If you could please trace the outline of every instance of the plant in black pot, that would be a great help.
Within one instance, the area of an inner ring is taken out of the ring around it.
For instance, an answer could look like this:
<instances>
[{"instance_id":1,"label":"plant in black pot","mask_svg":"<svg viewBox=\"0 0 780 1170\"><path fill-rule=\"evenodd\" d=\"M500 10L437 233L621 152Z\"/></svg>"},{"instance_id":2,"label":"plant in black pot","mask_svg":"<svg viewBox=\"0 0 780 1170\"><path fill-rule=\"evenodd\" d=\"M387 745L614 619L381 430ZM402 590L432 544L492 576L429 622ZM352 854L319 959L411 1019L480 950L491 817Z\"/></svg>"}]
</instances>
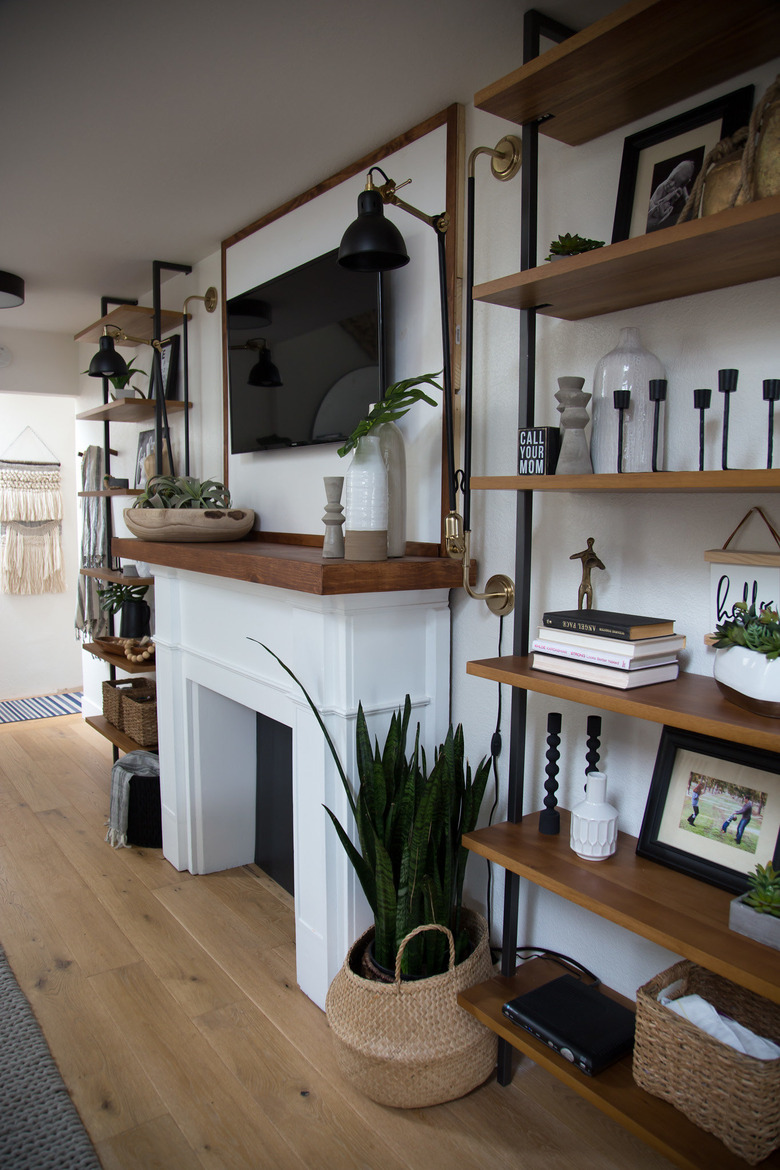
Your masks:
<instances>
[{"instance_id":1,"label":"plant in black pot","mask_svg":"<svg viewBox=\"0 0 780 1170\"><path fill-rule=\"evenodd\" d=\"M104 588L98 590L101 609L115 615L121 611L120 638L141 638L149 635L151 614L149 605L144 599L148 589L148 585L131 585L112 581Z\"/></svg>"}]
</instances>

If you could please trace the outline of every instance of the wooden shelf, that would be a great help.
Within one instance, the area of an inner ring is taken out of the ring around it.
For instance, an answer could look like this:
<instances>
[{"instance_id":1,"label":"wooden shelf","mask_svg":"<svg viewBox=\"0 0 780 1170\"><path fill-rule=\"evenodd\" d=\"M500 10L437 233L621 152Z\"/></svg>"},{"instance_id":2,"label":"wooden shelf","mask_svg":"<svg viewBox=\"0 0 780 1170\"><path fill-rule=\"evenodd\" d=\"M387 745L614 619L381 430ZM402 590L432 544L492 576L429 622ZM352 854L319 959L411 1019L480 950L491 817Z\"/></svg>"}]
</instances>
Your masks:
<instances>
[{"instance_id":1,"label":"wooden shelf","mask_svg":"<svg viewBox=\"0 0 780 1170\"><path fill-rule=\"evenodd\" d=\"M780 468L718 471L647 472L580 475L517 475L472 477L471 490L500 490L562 492L582 491L600 493L624 492L653 493L732 493L780 490Z\"/></svg>"},{"instance_id":2,"label":"wooden shelf","mask_svg":"<svg viewBox=\"0 0 780 1170\"><path fill-rule=\"evenodd\" d=\"M91 342L98 343L107 325L147 341L153 340L153 308L134 305L122 305L113 309L103 317L74 336L75 341ZM184 319L183 313L167 310L161 310L161 337L181 326ZM118 343L123 347L135 347L140 343L133 341L123 341Z\"/></svg>"},{"instance_id":3,"label":"wooden shelf","mask_svg":"<svg viewBox=\"0 0 780 1170\"><path fill-rule=\"evenodd\" d=\"M129 487L125 489L108 489L93 491L80 491L77 493L79 497L99 497L138 496L143 494L143 489L130 489Z\"/></svg>"},{"instance_id":4,"label":"wooden shelf","mask_svg":"<svg viewBox=\"0 0 780 1170\"><path fill-rule=\"evenodd\" d=\"M636 855L636 838L620 832L617 852L610 858L597 864L580 859L569 847L570 812L561 808L561 833L555 837L539 833L537 814L530 814L517 824L506 822L466 834L463 843L468 849L537 885L750 989L780 1004L777 951L728 929L729 904L734 895Z\"/></svg>"},{"instance_id":5,"label":"wooden shelf","mask_svg":"<svg viewBox=\"0 0 780 1170\"><path fill-rule=\"evenodd\" d=\"M156 749L143 748L123 732L110 723L104 716L90 716L85 719L86 723L96 731L107 739L124 753L140 750L150 751L156 751Z\"/></svg>"},{"instance_id":6,"label":"wooden shelf","mask_svg":"<svg viewBox=\"0 0 780 1170\"><path fill-rule=\"evenodd\" d=\"M129 575L118 570L113 570L106 568L80 568L80 574L88 577L133 587L146 585L150 586L154 584L154 578Z\"/></svg>"},{"instance_id":7,"label":"wooden shelf","mask_svg":"<svg viewBox=\"0 0 780 1170\"><path fill-rule=\"evenodd\" d=\"M467 673L497 682L646 720L780 753L780 722L753 714L728 702L721 694L712 677L682 672L676 681L624 690L550 674L532 669L529 656L510 656L467 662Z\"/></svg>"},{"instance_id":8,"label":"wooden shelf","mask_svg":"<svg viewBox=\"0 0 780 1170\"><path fill-rule=\"evenodd\" d=\"M499 976L460 993L457 1002L490 1029L569 1087L685 1170L744 1170L746 1163L728 1150L718 1139L695 1125L671 1105L639 1088L633 1080L631 1056L627 1056L596 1077L587 1077L544 1044L513 1024L502 1014L501 1007L508 1000L561 973L560 969L538 959L524 964L513 977ZM760 1164L767 1170L780 1168L780 1152Z\"/></svg>"},{"instance_id":9,"label":"wooden shelf","mask_svg":"<svg viewBox=\"0 0 780 1170\"><path fill-rule=\"evenodd\" d=\"M156 414L156 399L125 398L112 401L78 414L76 418L80 420L93 421L122 422L139 422L154 418ZM166 400L166 408L168 415L184 412L184 402L175 400ZM192 402L187 404L192 410Z\"/></svg>"},{"instance_id":10,"label":"wooden shelf","mask_svg":"<svg viewBox=\"0 0 780 1170\"><path fill-rule=\"evenodd\" d=\"M714 4L709 0L634 0L477 93L474 98L474 106L519 124L540 121L541 133L571 145L582 144L738 75L780 54L780 16L775 0L744 0L739 4Z\"/></svg>"},{"instance_id":11,"label":"wooden shelf","mask_svg":"<svg viewBox=\"0 0 780 1170\"><path fill-rule=\"evenodd\" d=\"M536 308L540 314L566 320L580 320L640 305L655 303L774 277L780 272L780 194L758 201L580 254L474 286L473 299L516 309Z\"/></svg>"},{"instance_id":12,"label":"wooden shelf","mask_svg":"<svg viewBox=\"0 0 780 1170\"><path fill-rule=\"evenodd\" d=\"M95 645L90 643L83 644L83 650L108 663L115 668L129 674L138 674L155 673L155 665L153 661L148 660L142 663L133 663L123 655L109 653L102 650Z\"/></svg>"}]
</instances>

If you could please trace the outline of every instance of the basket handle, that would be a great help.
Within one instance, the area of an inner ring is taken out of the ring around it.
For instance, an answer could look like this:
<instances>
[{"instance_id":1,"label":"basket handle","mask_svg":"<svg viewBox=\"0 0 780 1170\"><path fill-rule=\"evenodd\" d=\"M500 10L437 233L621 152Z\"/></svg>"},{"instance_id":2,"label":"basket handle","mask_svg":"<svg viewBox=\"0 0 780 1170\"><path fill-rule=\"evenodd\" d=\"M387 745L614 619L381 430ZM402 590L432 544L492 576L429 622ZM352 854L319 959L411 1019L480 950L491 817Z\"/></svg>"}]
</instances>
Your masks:
<instances>
[{"instance_id":1,"label":"basket handle","mask_svg":"<svg viewBox=\"0 0 780 1170\"><path fill-rule=\"evenodd\" d=\"M455 952L454 939L451 931L446 927L436 923L430 923L419 926L406 935L398 948L395 966L395 981L397 989L400 990L401 980L401 965L403 953L408 942L420 933L429 930L437 930L447 935L449 946L449 959L448 970L452 970L455 965Z\"/></svg>"}]
</instances>

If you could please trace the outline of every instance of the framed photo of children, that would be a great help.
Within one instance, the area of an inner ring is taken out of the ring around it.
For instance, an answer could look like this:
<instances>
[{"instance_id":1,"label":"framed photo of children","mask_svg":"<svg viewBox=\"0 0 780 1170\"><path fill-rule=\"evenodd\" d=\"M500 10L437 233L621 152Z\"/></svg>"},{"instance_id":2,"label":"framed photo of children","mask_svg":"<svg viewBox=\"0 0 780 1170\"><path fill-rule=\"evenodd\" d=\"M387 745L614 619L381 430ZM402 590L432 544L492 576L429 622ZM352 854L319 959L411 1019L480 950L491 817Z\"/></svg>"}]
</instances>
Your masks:
<instances>
[{"instance_id":1,"label":"framed photo of children","mask_svg":"<svg viewBox=\"0 0 780 1170\"><path fill-rule=\"evenodd\" d=\"M676 223L709 151L722 140L748 124L753 102L754 86L747 86L625 138L612 236L613 243L652 232Z\"/></svg>"},{"instance_id":2,"label":"framed photo of children","mask_svg":"<svg viewBox=\"0 0 780 1170\"><path fill-rule=\"evenodd\" d=\"M737 894L747 891L747 875L759 863L780 865L780 758L773 753L664 726L637 848L637 854Z\"/></svg>"}]
</instances>

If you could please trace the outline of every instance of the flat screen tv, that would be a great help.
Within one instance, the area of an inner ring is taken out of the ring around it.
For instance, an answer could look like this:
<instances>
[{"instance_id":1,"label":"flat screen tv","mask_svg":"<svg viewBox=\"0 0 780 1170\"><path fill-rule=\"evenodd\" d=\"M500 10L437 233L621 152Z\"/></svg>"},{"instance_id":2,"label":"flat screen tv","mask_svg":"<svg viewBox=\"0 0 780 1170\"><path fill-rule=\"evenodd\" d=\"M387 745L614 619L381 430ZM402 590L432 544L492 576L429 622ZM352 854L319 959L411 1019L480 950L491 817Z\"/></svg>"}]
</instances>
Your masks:
<instances>
[{"instance_id":1,"label":"flat screen tv","mask_svg":"<svg viewBox=\"0 0 780 1170\"><path fill-rule=\"evenodd\" d=\"M338 266L336 249L227 301L231 452L236 453L273 450L344 441L380 394L381 278L376 274L350 272Z\"/></svg>"}]
</instances>

